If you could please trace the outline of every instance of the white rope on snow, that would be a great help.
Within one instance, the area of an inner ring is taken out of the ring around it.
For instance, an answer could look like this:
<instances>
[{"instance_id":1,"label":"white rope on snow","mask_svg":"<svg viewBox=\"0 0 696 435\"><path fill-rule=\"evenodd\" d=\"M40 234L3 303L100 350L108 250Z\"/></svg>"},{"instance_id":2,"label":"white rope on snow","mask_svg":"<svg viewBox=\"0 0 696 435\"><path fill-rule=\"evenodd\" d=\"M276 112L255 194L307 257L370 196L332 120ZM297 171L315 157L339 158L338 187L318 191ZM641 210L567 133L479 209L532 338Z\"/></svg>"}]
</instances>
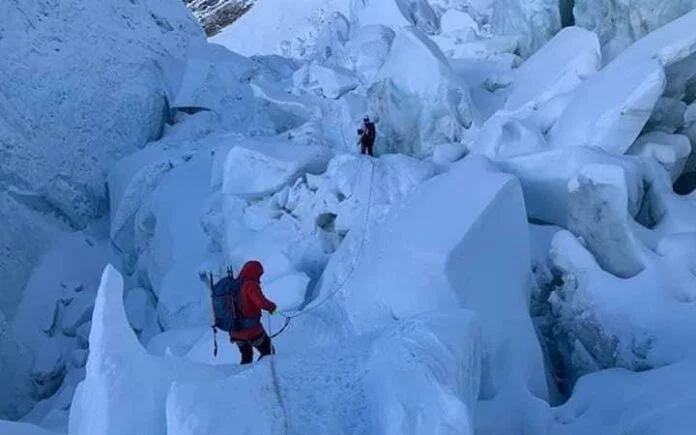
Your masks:
<instances>
[{"instance_id":1,"label":"white rope on snow","mask_svg":"<svg viewBox=\"0 0 696 435\"><path fill-rule=\"evenodd\" d=\"M372 204L373 184L375 165L373 161L369 159L371 166L368 195L365 218L361 240L356 254L350 267L348 272L342 280L329 294L329 295L317 304L292 316L283 315L286 319L286 323L283 329L286 327L291 319L303 316L315 310L337 294L345 285L356 269L359 258L363 251L366 240L370 214ZM289 419L288 412L282 397L281 391L275 358L275 350L271 342L272 349L270 357L270 363L274 390L278 403L281 408L283 413L285 434L289 435ZM269 337L272 336L271 319L269 315L267 323Z\"/></svg>"}]
</instances>

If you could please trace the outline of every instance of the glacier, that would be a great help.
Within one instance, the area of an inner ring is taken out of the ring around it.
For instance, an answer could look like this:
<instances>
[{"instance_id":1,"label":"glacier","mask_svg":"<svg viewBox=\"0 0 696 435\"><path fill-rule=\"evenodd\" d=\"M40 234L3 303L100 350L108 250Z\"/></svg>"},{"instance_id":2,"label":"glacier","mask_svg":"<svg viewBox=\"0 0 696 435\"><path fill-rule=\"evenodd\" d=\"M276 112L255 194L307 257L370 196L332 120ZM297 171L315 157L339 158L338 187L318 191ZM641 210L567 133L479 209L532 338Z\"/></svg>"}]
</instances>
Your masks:
<instances>
[{"instance_id":1,"label":"glacier","mask_svg":"<svg viewBox=\"0 0 696 435\"><path fill-rule=\"evenodd\" d=\"M125 434L319 433L470 434L691 433L696 289L696 73L695 7L690 1L656 2L474 0L304 0L287 9L270 0L256 0L233 24L210 31L210 13L238 3L191 2L195 15L177 0L11 1L0 6L0 53L9 65L0 74L0 283L0 434ZM239 366L239 350L224 333L214 334L207 278L238 270L250 258L264 263L263 290L279 306L279 314L261 316L277 352L246 367ZM366 114L376 122L375 157L359 155L356 131Z\"/></svg>"}]
</instances>

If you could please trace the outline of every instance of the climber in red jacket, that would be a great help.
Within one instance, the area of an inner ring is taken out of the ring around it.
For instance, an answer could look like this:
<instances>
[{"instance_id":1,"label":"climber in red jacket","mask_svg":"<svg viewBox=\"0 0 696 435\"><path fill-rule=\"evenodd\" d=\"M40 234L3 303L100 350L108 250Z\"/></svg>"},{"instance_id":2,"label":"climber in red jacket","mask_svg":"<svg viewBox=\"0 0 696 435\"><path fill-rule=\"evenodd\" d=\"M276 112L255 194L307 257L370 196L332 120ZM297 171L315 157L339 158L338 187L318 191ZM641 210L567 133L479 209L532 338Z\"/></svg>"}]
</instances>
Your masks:
<instances>
[{"instance_id":1,"label":"climber in red jacket","mask_svg":"<svg viewBox=\"0 0 696 435\"><path fill-rule=\"evenodd\" d=\"M249 326L239 331L230 332L230 341L236 342L241 354L241 364L250 364L253 359L253 347L260 352L260 359L274 352L271 340L261 324L261 309L273 314L277 311L276 304L266 299L261 289L260 279L265 270L259 261L248 261L241 269L238 278L242 280L240 299L242 317L249 321Z\"/></svg>"}]
</instances>

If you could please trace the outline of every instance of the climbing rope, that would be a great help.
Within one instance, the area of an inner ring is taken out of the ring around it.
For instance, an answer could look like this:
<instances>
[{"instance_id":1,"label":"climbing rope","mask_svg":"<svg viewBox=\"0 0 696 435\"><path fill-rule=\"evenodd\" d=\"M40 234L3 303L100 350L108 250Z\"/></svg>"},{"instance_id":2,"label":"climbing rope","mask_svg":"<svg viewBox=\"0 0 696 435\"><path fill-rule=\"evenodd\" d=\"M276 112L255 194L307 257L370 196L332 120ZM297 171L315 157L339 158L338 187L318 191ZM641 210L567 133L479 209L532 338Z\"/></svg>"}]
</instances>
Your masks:
<instances>
[{"instance_id":1,"label":"climbing rope","mask_svg":"<svg viewBox=\"0 0 696 435\"><path fill-rule=\"evenodd\" d=\"M277 374L277 370L275 356L275 349L271 342L271 347L270 362L272 377L273 386L276 397L283 414L284 426L284 431L286 435L290 434L289 433L289 419L288 412L283 399L280 389L279 379ZM269 335L272 331L271 320L271 316L270 315L267 320L267 324ZM275 334L270 336L273 337L283 330Z\"/></svg>"},{"instance_id":2,"label":"climbing rope","mask_svg":"<svg viewBox=\"0 0 696 435\"><path fill-rule=\"evenodd\" d=\"M292 319L305 315L317 309L338 293L345 285L355 270L366 241L372 202L373 188L373 183L375 168L374 162L370 159L369 160L371 167L368 196L362 235L357 252L351 265L348 272L337 286L330 292L328 296L315 305L301 311L298 314L290 316L280 313L285 319L284 326L278 331L272 334L271 338L276 337L286 329ZM270 357L270 362L273 386L276 397L283 414L285 435L289 435L289 421L288 412L282 397L275 359L275 350L272 346L272 351ZM269 335L272 332L270 315L267 321Z\"/></svg>"},{"instance_id":3,"label":"climbing rope","mask_svg":"<svg viewBox=\"0 0 696 435\"><path fill-rule=\"evenodd\" d=\"M365 217L363 227L362 235L358 246L357 253L354 257L348 272L336 287L324 299L312 306L311 302L309 307L302 310L298 313L294 315L286 315L281 313L287 320L288 324L290 319L292 319L303 316L310 313L320 307L338 293L345 285L356 269L360 256L364 248L366 241L372 203L373 189L373 183L375 168L374 162L369 158L368 161L371 165L370 178L369 183Z\"/></svg>"}]
</instances>

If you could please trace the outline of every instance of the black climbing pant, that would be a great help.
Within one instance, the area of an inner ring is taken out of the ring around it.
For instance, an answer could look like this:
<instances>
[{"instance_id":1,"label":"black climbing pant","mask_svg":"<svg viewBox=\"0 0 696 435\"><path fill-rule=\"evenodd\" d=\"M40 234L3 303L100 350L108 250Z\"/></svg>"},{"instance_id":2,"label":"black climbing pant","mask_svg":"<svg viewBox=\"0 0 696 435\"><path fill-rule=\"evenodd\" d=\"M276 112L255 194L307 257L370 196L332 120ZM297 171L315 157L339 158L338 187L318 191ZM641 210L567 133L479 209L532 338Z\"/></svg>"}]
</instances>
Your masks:
<instances>
[{"instance_id":1,"label":"black climbing pant","mask_svg":"<svg viewBox=\"0 0 696 435\"><path fill-rule=\"evenodd\" d=\"M260 336L252 340L237 340L236 343L241 354L241 364L250 364L253 359L253 349L255 348L260 354L259 360L265 356L275 353L271 341L271 339L264 331Z\"/></svg>"}]
</instances>

